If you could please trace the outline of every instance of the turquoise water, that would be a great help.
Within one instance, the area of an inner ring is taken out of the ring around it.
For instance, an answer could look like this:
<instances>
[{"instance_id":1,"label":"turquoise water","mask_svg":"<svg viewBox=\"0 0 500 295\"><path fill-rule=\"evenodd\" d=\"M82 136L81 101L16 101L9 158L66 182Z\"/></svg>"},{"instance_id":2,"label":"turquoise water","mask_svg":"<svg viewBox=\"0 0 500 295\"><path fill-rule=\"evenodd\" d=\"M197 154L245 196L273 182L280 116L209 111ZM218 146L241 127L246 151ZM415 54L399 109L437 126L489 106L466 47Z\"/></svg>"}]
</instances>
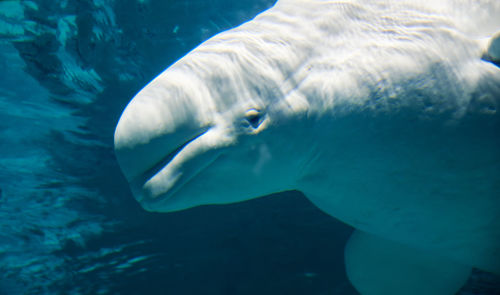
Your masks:
<instances>
[{"instance_id":1,"label":"turquoise water","mask_svg":"<svg viewBox=\"0 0 500 295\"><path fill-rule=\"evenodd\" d=\"M193 1L129 0L59 1L40 0L36 1L0 1L0 229L0 294L319 294L356 294L348 282L343 269L343 247L352 229L322 213L296 191L233 205L201 207L170 214L158 214L145 212L133 198L115 160L113 152L113 132L122 110L134 94L167 66L212 35L242 23L273 4L270 0L199 0ZM462 294L500 294L496 278L477 271Z\"/></svg>"}]
</instances>

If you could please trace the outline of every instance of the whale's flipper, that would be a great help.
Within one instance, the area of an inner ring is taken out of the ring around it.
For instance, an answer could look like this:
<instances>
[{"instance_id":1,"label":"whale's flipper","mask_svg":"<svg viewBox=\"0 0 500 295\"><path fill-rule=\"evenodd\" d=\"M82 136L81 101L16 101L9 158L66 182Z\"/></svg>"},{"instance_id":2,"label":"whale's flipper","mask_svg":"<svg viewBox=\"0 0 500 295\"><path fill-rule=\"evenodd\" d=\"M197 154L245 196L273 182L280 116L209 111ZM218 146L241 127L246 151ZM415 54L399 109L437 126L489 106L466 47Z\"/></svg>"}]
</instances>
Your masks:
<instances>
[{"instance_id":1,"label":"whale's flipper","mask_svg":"<svg viewBox=\"0 0 500 295\"><path fill-rule=\"evenodd\" d=\"M465 284L471 272L471 268L425 252L418 250L356 230L352 235L345 248L345 257L346 269L349 280L362 295L394 295L398 294L415 295L425 294L430 295L454 295Z\"/></svg>"},{"instance_id":2,"label":"whale's flipper","mask_svg":"<svg viewBox=\"0 0 500 295\"><path fill-rule=\"evenodd\" d=\"M484 54L484 59L493 63L500 66L500 32L497 32L493 37L488 40L488 43L487 48Z\"/></svg>"}]
</instances>

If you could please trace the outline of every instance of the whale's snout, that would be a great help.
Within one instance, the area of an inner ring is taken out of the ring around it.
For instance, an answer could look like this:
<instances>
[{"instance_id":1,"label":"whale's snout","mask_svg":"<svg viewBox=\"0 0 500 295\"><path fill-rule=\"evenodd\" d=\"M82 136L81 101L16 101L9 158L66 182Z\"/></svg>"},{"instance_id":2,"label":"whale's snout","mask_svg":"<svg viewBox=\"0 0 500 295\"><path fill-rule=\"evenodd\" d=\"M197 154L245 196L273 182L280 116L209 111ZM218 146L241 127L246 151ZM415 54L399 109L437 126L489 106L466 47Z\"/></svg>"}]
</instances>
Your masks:
<instances>
[{"instance_id":1,"label":"whale's snout","mask_svg":"<svg viewBox=\"0 0 500 295\"><path fill-rule=\"evenodd\" d=\"M123 173L132 186L132 190L136 191L135 187L143 185L174 158L176 154L195 138L207 131L210 126L210 119L205 111L193 103L193 97L197 98L198 93L192 93L187 85L190 79L177 75L165 75L169 77L162 76L154 80L138 93L125 109L118 122L114 136L115 153Z\"/></svg>"},{"instance_id":2,"label":"whale's snout","mask_svg":"<svg viewBox=\"0 0 500 295\"><path fill-rule=\"evenodd\" d=\"M194 138L205 132L208 128L190 121L180 122L176 122L176 126L162 127L163 122L157 118L157 111L153 108L145 111L142 106L129 105L121 117L115 132L115 153L122 171L129 182L143 182L154 175L157 171L167 164L180 150Z\"/></svg>"}]
</instances>

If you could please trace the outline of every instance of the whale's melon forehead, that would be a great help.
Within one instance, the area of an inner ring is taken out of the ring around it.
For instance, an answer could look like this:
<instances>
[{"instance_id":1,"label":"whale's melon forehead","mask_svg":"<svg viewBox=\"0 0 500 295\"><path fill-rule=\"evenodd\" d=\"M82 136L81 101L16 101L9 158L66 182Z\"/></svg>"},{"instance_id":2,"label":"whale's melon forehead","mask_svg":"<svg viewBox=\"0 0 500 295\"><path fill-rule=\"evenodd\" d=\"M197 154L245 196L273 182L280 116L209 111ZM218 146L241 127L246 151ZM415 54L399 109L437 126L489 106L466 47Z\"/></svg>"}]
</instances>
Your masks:
<instances>
[{"instance_id":1,"label":"whale's melon forehead","mask_svg":"<svg viewBox=\"0 0 500 295\"><path fill-rule=\"evenodd\" d=\"M235 32L231 38L240 40L240 42L224 42L226 36L217 36L213 39L221 39L217 42L210 40L209 44L204 44L193 51L171 67L170 70L176 70L188 73L195 76L198 83L191 86L196 87L203 87L208 95L197 101L203 104L208 99L215 110L220 113L249 104L264 104L281 96L280 86L285 78L280 69L272 68L273 60L260 59L255 56L255 51L248 43L253 43L243 39L241 33Z\"/></svg>"},{"instance_id":2,"label":"whale's melon forehead","mask_svg":"<svg viewBox=\"0 0 500 295\"><path fill-rule=\"evenodd\" d=\"M200 82L197 77L185 71L177 71L173 69L164 72L143 88L133 99L126 108L119 121L115 134L115 142L118 148L125 146L131 148L138 144L144 144L155 138L176 132L179 129L204 127L211 124L217 108L205 83Z\"/></svg>"}]
</instances>

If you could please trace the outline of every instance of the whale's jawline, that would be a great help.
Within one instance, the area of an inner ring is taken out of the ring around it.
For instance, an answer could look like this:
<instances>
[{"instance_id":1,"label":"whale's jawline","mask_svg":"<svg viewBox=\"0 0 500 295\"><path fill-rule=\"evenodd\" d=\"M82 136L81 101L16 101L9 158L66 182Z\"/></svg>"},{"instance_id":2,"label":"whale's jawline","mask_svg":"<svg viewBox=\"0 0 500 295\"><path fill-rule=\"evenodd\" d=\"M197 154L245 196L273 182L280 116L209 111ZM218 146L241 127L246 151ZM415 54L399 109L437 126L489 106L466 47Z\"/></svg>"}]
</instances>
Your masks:
<instances>
[{"instance_id":1,"label":"whale's jawline","mask_svg":"<svg viewBox=\"0 0 500 295\"><path fill-rule=\"evenodd\" d=\"M222 153L217 153L208 161L203 165L202 165L192 173L191 172L188 176L184 175L179 178L182 180L176 180L176 183L168 190L157 195L153 197L146 197L142 194L140 188L138 194L134 194L141 205L147 210L153 212L166 212L163 210L157 208L162 208L165 203L166 202L176 197L179 191L191 182L198 177L198 175L208 168L210 166L219 159ZM185 207L181 208L178 208L172 211L177 211L185 209L190 207ZM197 138L198 137L191 139L187 144ZM172 212L170 209L168 212Z\"/></svg>"},{"instance_id":2,"label":"whale's jawline","mask_svg":"<svg viewBox=\"0 0 500 295\"><path fill-rule=\"evenodd\" d=\"M150 168L146 170L138 176L133 180L129 183L134 183L142 186L151 179L170 163L185 147L204 134L205 134L208 129L209 128L205 128L205 129L198 133L194 136L189 139L162 158L155 164Z\"/></svg>"}]
</instances>

